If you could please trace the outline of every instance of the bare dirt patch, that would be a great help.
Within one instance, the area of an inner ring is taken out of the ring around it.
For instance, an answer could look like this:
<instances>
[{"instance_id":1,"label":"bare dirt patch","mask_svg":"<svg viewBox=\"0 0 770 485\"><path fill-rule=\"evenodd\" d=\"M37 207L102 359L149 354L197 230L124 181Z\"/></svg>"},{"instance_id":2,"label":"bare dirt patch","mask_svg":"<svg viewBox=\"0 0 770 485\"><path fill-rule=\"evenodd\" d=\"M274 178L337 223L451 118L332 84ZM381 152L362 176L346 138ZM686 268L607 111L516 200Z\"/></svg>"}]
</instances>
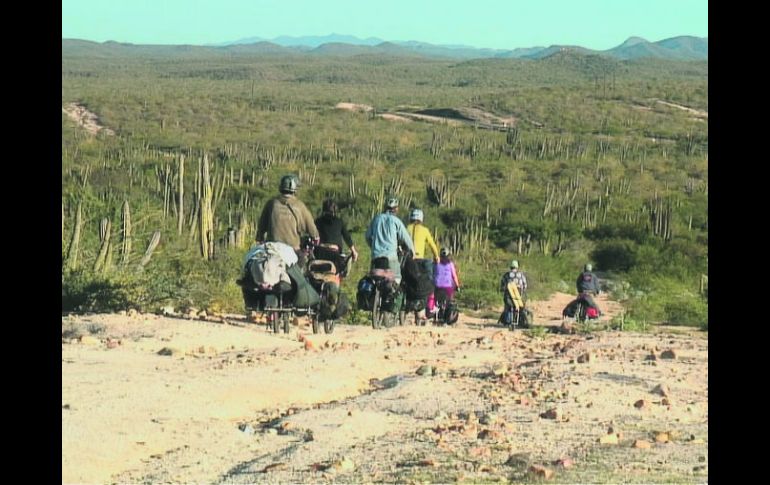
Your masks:
<instances>
[{"instance_id":1,"label":"bare dirt patch","mask_svg":"<svg viewBox=\"0 0 770 485\"><path fill-rule=\"evenodd\" d=\"M341 102L334 106L336 109L340 109L344 110L362 112L369 112L375 109L371 106L363 104L350 103L346 102Z\"/></svg>"},{"instance_id":2,"label":"bare dirt patch","mask_svg":"<svg viewBox=\"0 0 770 485\"><path fill-rule=\"evenodd\" d=\"M389 113L378 114L377 116L381 117L386 120L390 121L405 122L410 122L414 121L406 117Z\"/></svg>"},{"instance_id":3,"label":"bare dirt patch","mask_svg":"<svg viewBox=\"0 0 770 485\"><path fill-rule=\"evenodd\" d=\"M90 133L95 134L101 131L109 135L115 135L114 131L101 125L98 116L94 113L88 110L83 106L77 103L70 103L61 108L63 112L80 126Z\"/></svg>"},{"instance_id":4,"label":"bare dirt patch","mask_svg":"<svg viewBox=\"0 0 770 485\"><path fill-rule=\"evenodd\" d=\"M690 113L696 116L696 117L708 119L708 112L695 109L681 105L661 100L656 100L657 103L670 107L682 110Z\"/></svg>"},{"instance_id":5,"label":"bare dirt patch","mask_svg":"<svg viewBox=\"0 0 770 485\"><path fill-rule=\"evenodd\" d=\"M708 437L707 339L704 334L602 332L572 335L503 330L491 320L464 316L453 328L408 326L377 330L367 326L339 325L330 336L295 327L288 335L273 335L264 328L232 315L233 325L140 314L132 316L98 315L62 317L62 482L199 483L418 481L534 481L530 466L541 465L557 471L552 481L567 483L700 481L705 479ZM546 302L535 303L538 324L553 325L571 296L562 294ZM599 444L610 428L617 436L617 444ZM552 464L565 456L575 463L568 469ZM650 449L632 448L635 440L651 441ZM614 312L612 302L601 299L606 314ZM653 391L660 384L666 385L667 397ZM665 350L674 350L675 359L661 358ZM644 410L633 406L639 399L648 401ZM668 441L655 441L665 431Z\"/></svg>"}]
</instances>

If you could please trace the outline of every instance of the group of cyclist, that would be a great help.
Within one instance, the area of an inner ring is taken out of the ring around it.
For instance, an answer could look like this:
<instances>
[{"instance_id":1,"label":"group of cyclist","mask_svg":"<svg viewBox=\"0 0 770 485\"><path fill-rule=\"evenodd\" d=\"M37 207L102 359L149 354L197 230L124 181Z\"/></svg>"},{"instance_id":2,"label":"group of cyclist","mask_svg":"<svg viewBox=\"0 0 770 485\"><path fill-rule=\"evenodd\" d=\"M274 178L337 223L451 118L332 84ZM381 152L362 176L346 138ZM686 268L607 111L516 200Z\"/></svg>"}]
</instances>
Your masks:
<instances>
[{"instance_id":1,"label":"group of cyclist","mask_svg":"<svg viewBox=\"0 0 770 485\"><path fill-rule=\"evenodd\" d=\"M436 297L451 301L461 286L456 265L452 260L450 251L445 247L440 250L429 230L424 224L424 212L420 209L412 209L409 215L409 225L405 226L398 216L399 202L397 198L391 197L386 199L383 211L374 217L366 230L365 239L370 248L373 268L376 260L380 264L386 261L396 283L400 283L402 278L399 250L406 251L433 281L436 290L428 295L422 319L431 318L436 310ZM258 222L256 242L275 241L285 243L295 251L300 265L306 264L306 253L301 246L301 239L304 234L309 235L315 245L321 244L337 246L337 251L342 252L344 243L349 247L353 261L357 261L359 255L344 221L339 217L337 204L331 199L324 200L321 217L314 219L305 204L295 196L300 182L294 175L285 175L280 180L279 195L269 200L264 207ZM514 282L522 298L526 303L527 278L520 269L518 260L512 260L509 271L504 273L500 281L500 290L504 296L505 313L513 304L506 291L507 283ZM586 264L576 283L578 293L590 307L598 308L590 295L599 293L599 282L590 264Z\"/></svg>"}]
</instances>

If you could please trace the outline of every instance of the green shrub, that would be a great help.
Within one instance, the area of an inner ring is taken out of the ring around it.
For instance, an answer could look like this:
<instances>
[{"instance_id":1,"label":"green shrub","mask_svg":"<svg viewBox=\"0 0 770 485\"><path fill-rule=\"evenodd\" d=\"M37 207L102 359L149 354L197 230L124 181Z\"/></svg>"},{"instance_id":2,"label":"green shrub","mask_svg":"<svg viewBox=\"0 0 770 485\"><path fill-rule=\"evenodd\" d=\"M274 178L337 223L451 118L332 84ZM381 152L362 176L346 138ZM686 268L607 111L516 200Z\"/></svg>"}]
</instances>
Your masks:
<instances>
[{"instance_id":1,"label":"green shrub","mask_svg":"<svg viewBox=\"0 0 770 485\"><path fill-rule=\"evenodd\" d=\"M665 316L667 323L676 325L697 326L708 329L708 304L702 299L698 297L682 297L675 300L668 302L664 305Z\"/></svg>"}]
</instances>

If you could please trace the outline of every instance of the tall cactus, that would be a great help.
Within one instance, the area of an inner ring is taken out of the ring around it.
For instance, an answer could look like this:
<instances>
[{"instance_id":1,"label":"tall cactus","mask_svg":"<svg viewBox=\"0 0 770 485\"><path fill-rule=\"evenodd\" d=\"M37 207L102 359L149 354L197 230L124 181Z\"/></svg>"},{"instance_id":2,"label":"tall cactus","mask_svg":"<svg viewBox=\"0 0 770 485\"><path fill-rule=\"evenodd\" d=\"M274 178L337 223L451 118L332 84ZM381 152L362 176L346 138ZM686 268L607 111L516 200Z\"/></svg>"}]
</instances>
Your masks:
<instances>
[{"instance_id":1,"label":"tall cactus","mask_svg":"<svg viewBox=\"0 0 770 485\"><path fill-rule=\"evenodd\" d=\"M160 241L161 231L155 230L148 245L148 247L144 255L139 264L140 267L144 267L150 260L153 253Z\"/></svg>"},{"instance_id":2,"label":"tall cactus","mask_svg":"<svg viewBox=\"0 0 770 485\"><path fill-rule=\"evenodd\" d=\"M208 260L212 260L214 255L214 243L213 232L214 228L212 208L212 189L210 179L208 155L204 153L201 165L201 173L200 212L200 229L201 255Z\"/></svg>"},{"instance_id":3,"label":"tall cactus","mask_svg":"<svg viewBox=\"0 0 770 485\"><path fill-rule=\"evenodd\" d=\"M100 221L100 234L101 246L93 268L94 272L105 271L107 266L106 261L110 244L111 230L111 223L109 219L105 218Z\"/></svg>"},{"instance_id":4,"label":"tall cactus","mask_svg":"<svg viewBox=\"0 0 770 485\"><path fill-rule=\"evenodd\" d=\"M184 154L181 154L179 158L178 173L178 214L177 229L178 235L181 235L183 230L184 216L184 163L185 159Z\"/></svg>"},{"instance_id":5,"label":"tall cactus","mask_svg":"<svg viewBox=\"0 0 770 485\"><path fill-rule=\"evenodd\" d=\"M73 270L77 268L79 248L80 234L82 222L82 207L80 201L77 207L75 223L72 237L67 257L67 267Z\"/></svg>"},{"instance_id":6,"label":"tall cactus","mask_svg":"<svg viewBox=\"0 0 770 485\"><path fill-rule=\"evenodd\" d=\"M131 251L131 224L130 209L128 200L125 200L122 209L122 251L121 264L126 265L128 264Z\"/></svg>"}]
</instances>

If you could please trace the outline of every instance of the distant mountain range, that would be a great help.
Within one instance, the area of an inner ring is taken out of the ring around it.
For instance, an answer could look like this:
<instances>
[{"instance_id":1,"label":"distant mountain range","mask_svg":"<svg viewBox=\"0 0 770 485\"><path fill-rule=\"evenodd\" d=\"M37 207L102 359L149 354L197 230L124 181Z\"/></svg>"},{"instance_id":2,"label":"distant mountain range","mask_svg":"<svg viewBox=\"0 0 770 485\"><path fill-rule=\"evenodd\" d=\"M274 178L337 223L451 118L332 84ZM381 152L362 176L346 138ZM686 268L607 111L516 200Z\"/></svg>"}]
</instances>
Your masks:
<instances>
[{"instance_id":1,"label":"distant mountain range","mask_svg":"<svg viewBox=\"0 0 770 485\"><path fill-rule=\"evenodd\" d=\"M145 45L122 43L110 41L102 43L73 39L62 39L62 55L77 56L148 55L176 55L193 56L209 54L242 55L305 55L332 56L375 55L381 54L393 56L462 59L489 58L519 58L540 59L565 51L588 55L598 55L623 60L643 58L660 58L674 60L708 60L708 38L680 36L652 42L639 37L631 37L618 46L605 50L593 50L579 46L557 45L510 49L492 49L458 45L438 45L415 41L397 41L391 42L371 37L363 39L347 35L331 34L326 36L289 37L283 36L268 40L257 37L247 38L215 45Z\"/></svg>"}]
</instances>

